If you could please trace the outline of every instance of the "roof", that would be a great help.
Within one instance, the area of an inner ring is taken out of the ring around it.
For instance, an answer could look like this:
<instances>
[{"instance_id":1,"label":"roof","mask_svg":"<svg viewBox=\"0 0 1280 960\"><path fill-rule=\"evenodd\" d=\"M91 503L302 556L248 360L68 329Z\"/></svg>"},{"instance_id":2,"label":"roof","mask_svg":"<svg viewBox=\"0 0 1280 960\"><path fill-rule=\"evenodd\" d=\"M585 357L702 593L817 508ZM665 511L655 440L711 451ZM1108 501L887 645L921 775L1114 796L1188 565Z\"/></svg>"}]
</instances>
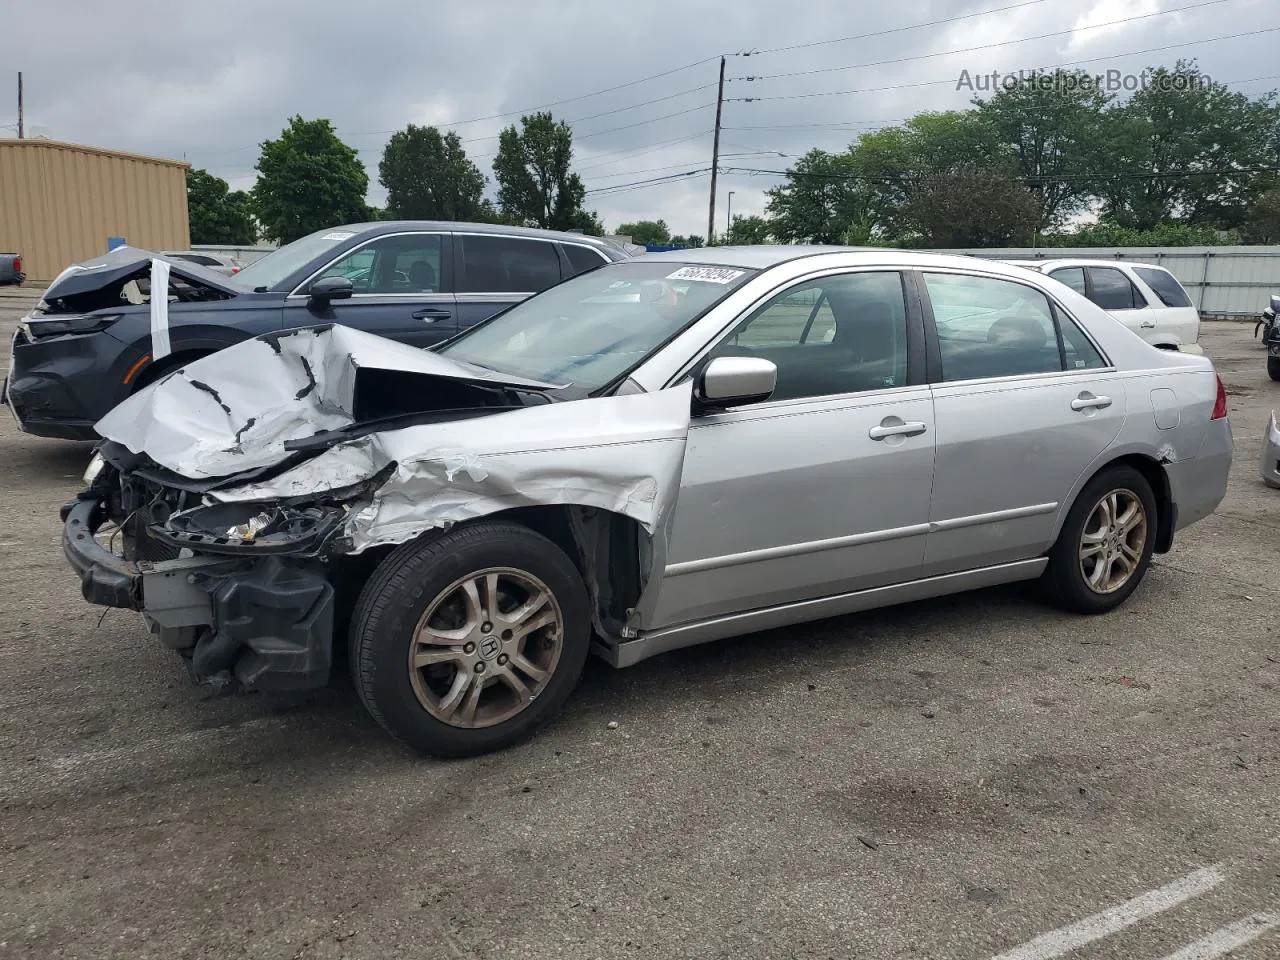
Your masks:
<instances>
[{"instance_id":1,"label":"roof","mask_svg":"<svg viewBox=\"0 0 1280 960\"><path fill-rule=\"evenodd\" d=\"M981 268L992 272L1016 275L1013 271L1018 269L1000 261L961 255L878 247L803 245L753 245L736 247L705 247L645 254L643 259L694 264L718 265L763 270L800 258L837 255L854 255L857 264L917 267L959 267L967 269Z\"/></svg>"},{"instance_id":2,"label":"roof","mask_svg":"<svg viewBox=\"0 0 1280 960\"><path fill-rule=\"evenodd\" d=\"M568 242L582 242L617 250L617 245L601 238L582 234L498 224L447 221L395 220L347 224L331 228L335 230L344 230L361 233L380 234L409 230L416 231L463 231L473 233L486 233L558 240Z\"/></svg>"},{"instance_id":3,"label":"roof","mask_svg":"<svg viewBox=\"0 0 1280 960\"><path fill-rule=\"evenodd\" d=\"M174 166L184 169L190 168L190 164L184 161L138 154L67 142L41 138L28 138L0 139L0 149L49 149L70 151L168 166Z\"/></svg>"},{"instance_id":4,"label":"roof","mask_svg":"<svg viewBox=\"0 0 1280 960\"><path fill-rule=\"evenodd\" d=\"M1096 257L1057 257L1040 259L1033 261L1004 261L1029 265L1034 264L1033 269L1041 270L1065 266L1098 266L1133 267L1137 266L1146 267L1156 267L1163 270L1167 269L1157 263L1141 259L1129 258L1119 258L1107 259Z\"/></svg>"}]
</instances>

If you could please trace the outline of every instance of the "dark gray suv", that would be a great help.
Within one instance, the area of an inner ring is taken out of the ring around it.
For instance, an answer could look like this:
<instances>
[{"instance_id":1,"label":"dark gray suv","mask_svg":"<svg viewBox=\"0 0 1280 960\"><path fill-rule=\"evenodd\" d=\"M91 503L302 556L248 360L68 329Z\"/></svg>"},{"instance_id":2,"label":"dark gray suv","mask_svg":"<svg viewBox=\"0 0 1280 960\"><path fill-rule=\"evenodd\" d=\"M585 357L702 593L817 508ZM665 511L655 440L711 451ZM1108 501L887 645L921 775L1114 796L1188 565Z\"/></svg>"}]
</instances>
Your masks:
<instances>
[{"instance_id":1,"label":"dark gray suv","mask_svg":"<svg viewBox=\"0 0 1280 960\"><path fill-rule=\"evenodd\" d=\"M25 433L76 440L97 440L93 425L109 410L137 390L194 359L263 333L324 323L338 323L421 347L430 347L548 287L607 262L626 259L630 252L611 242L576 234L480 224L391 221L335 227L300 238L229 277L184 260L127 247L65 270L15 332L4 397ZM154 259L169 266L167 302L149 303Z\"/></svg>"}]
</instances>

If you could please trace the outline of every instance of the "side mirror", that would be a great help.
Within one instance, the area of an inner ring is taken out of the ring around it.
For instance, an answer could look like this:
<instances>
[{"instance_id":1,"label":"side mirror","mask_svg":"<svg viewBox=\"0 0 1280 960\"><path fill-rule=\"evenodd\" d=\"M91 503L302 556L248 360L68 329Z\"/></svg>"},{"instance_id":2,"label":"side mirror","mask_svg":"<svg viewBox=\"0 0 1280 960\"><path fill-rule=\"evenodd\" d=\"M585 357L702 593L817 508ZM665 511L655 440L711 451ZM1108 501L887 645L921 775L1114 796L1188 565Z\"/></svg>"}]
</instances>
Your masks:
<instances>
[{"instance_id":1,"label":"side mirror","mask_svg":"<svg viewBox=\"0 0 1280 960\"><path fill-rule=\"evenodd\" d=\"M312 284L309 293L308 308L314 310L321 310L327 307L331 301L350 298L353 292L353 285L351 280L346 277L332 276L319 279Z\"/></svg>"},{"instance_id":2,"label":"side mirror","mask_svg":"<svg viewBox=\"0 0 1280 960\"><path fill-rule=\"evenodd\" d=\"M733 356L715 357L702 371L694 383L694 399L702 408L714 408L766 400L776 389L777 369L775 363L763 358Z\"/></svg>"}]
</instances>

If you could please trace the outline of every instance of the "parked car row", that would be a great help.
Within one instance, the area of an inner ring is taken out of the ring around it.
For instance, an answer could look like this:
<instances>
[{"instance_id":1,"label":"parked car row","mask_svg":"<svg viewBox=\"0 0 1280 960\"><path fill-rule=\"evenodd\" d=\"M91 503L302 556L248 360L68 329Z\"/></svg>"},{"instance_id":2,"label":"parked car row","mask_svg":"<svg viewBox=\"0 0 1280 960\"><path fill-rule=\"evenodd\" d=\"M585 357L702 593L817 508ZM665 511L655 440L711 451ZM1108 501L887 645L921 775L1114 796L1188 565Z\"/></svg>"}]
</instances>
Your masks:
<instances>
[{"instance_id":1,"label":"parked car row","mask_svg":"<svg viewBox=\"0 0 1280 960\"><path fill-rule=\"evenodd\" d=\"M1154 554L1171 550L1177 532L1209 515L1224 497L1233 447L1224 388L1208 358L1147 343L1090 298L1112 280L1081 266L1082 292L1048 272L958 256L798 247L713 248L632 257L586 238L441 226L374 225L315 234L228 278L173 263L170 314L174 350L214 350L142 388L93 394L94 411L131 393L96 424L102 439L79 497L64 507L64 549L90 603L139 611L156 638L185 657L198 682L223 690L301 689L327 682L336 645L346 642L357 692L373 717L396 737L432 755L470 755L512 744L555 714L571 694L590 651L621 668L675 647L993 584L1036 580L1055 604L1083 615L1113 610L1137 589ZM27 423L92 424L88 413L42 407L34 378L79 382L84 367L125 386L149 365L146 306L119 303L122 288L147 276L141 263L112 261L51 287L41 312L26 322L10 394ZM1144 298L1164 281L1125 275ZM239 343L216 340L229 325Z\"/></svg>"}]
</instances>

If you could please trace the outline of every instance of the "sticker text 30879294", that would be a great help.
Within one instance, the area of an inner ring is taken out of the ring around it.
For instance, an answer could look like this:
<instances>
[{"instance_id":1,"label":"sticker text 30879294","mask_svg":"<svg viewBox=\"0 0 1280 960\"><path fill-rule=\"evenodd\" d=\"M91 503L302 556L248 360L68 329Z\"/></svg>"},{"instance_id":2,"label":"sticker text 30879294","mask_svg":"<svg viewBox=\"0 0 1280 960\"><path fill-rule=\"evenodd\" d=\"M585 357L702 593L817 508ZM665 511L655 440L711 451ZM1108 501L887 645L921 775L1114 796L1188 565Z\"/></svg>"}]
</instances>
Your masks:
<instances>
[{"instance_id":1,"label":"sticker text 30879294","mask_svg":"<svg viewBox=\"0 0 1280 960\"><path fill-rule=\"evenodd\" d=\"M665 280L680 280L721 284L726 284L743 275L744 271L718 267L701 267L685 266L666 276Z\"/></svg>"}]
</instances>

